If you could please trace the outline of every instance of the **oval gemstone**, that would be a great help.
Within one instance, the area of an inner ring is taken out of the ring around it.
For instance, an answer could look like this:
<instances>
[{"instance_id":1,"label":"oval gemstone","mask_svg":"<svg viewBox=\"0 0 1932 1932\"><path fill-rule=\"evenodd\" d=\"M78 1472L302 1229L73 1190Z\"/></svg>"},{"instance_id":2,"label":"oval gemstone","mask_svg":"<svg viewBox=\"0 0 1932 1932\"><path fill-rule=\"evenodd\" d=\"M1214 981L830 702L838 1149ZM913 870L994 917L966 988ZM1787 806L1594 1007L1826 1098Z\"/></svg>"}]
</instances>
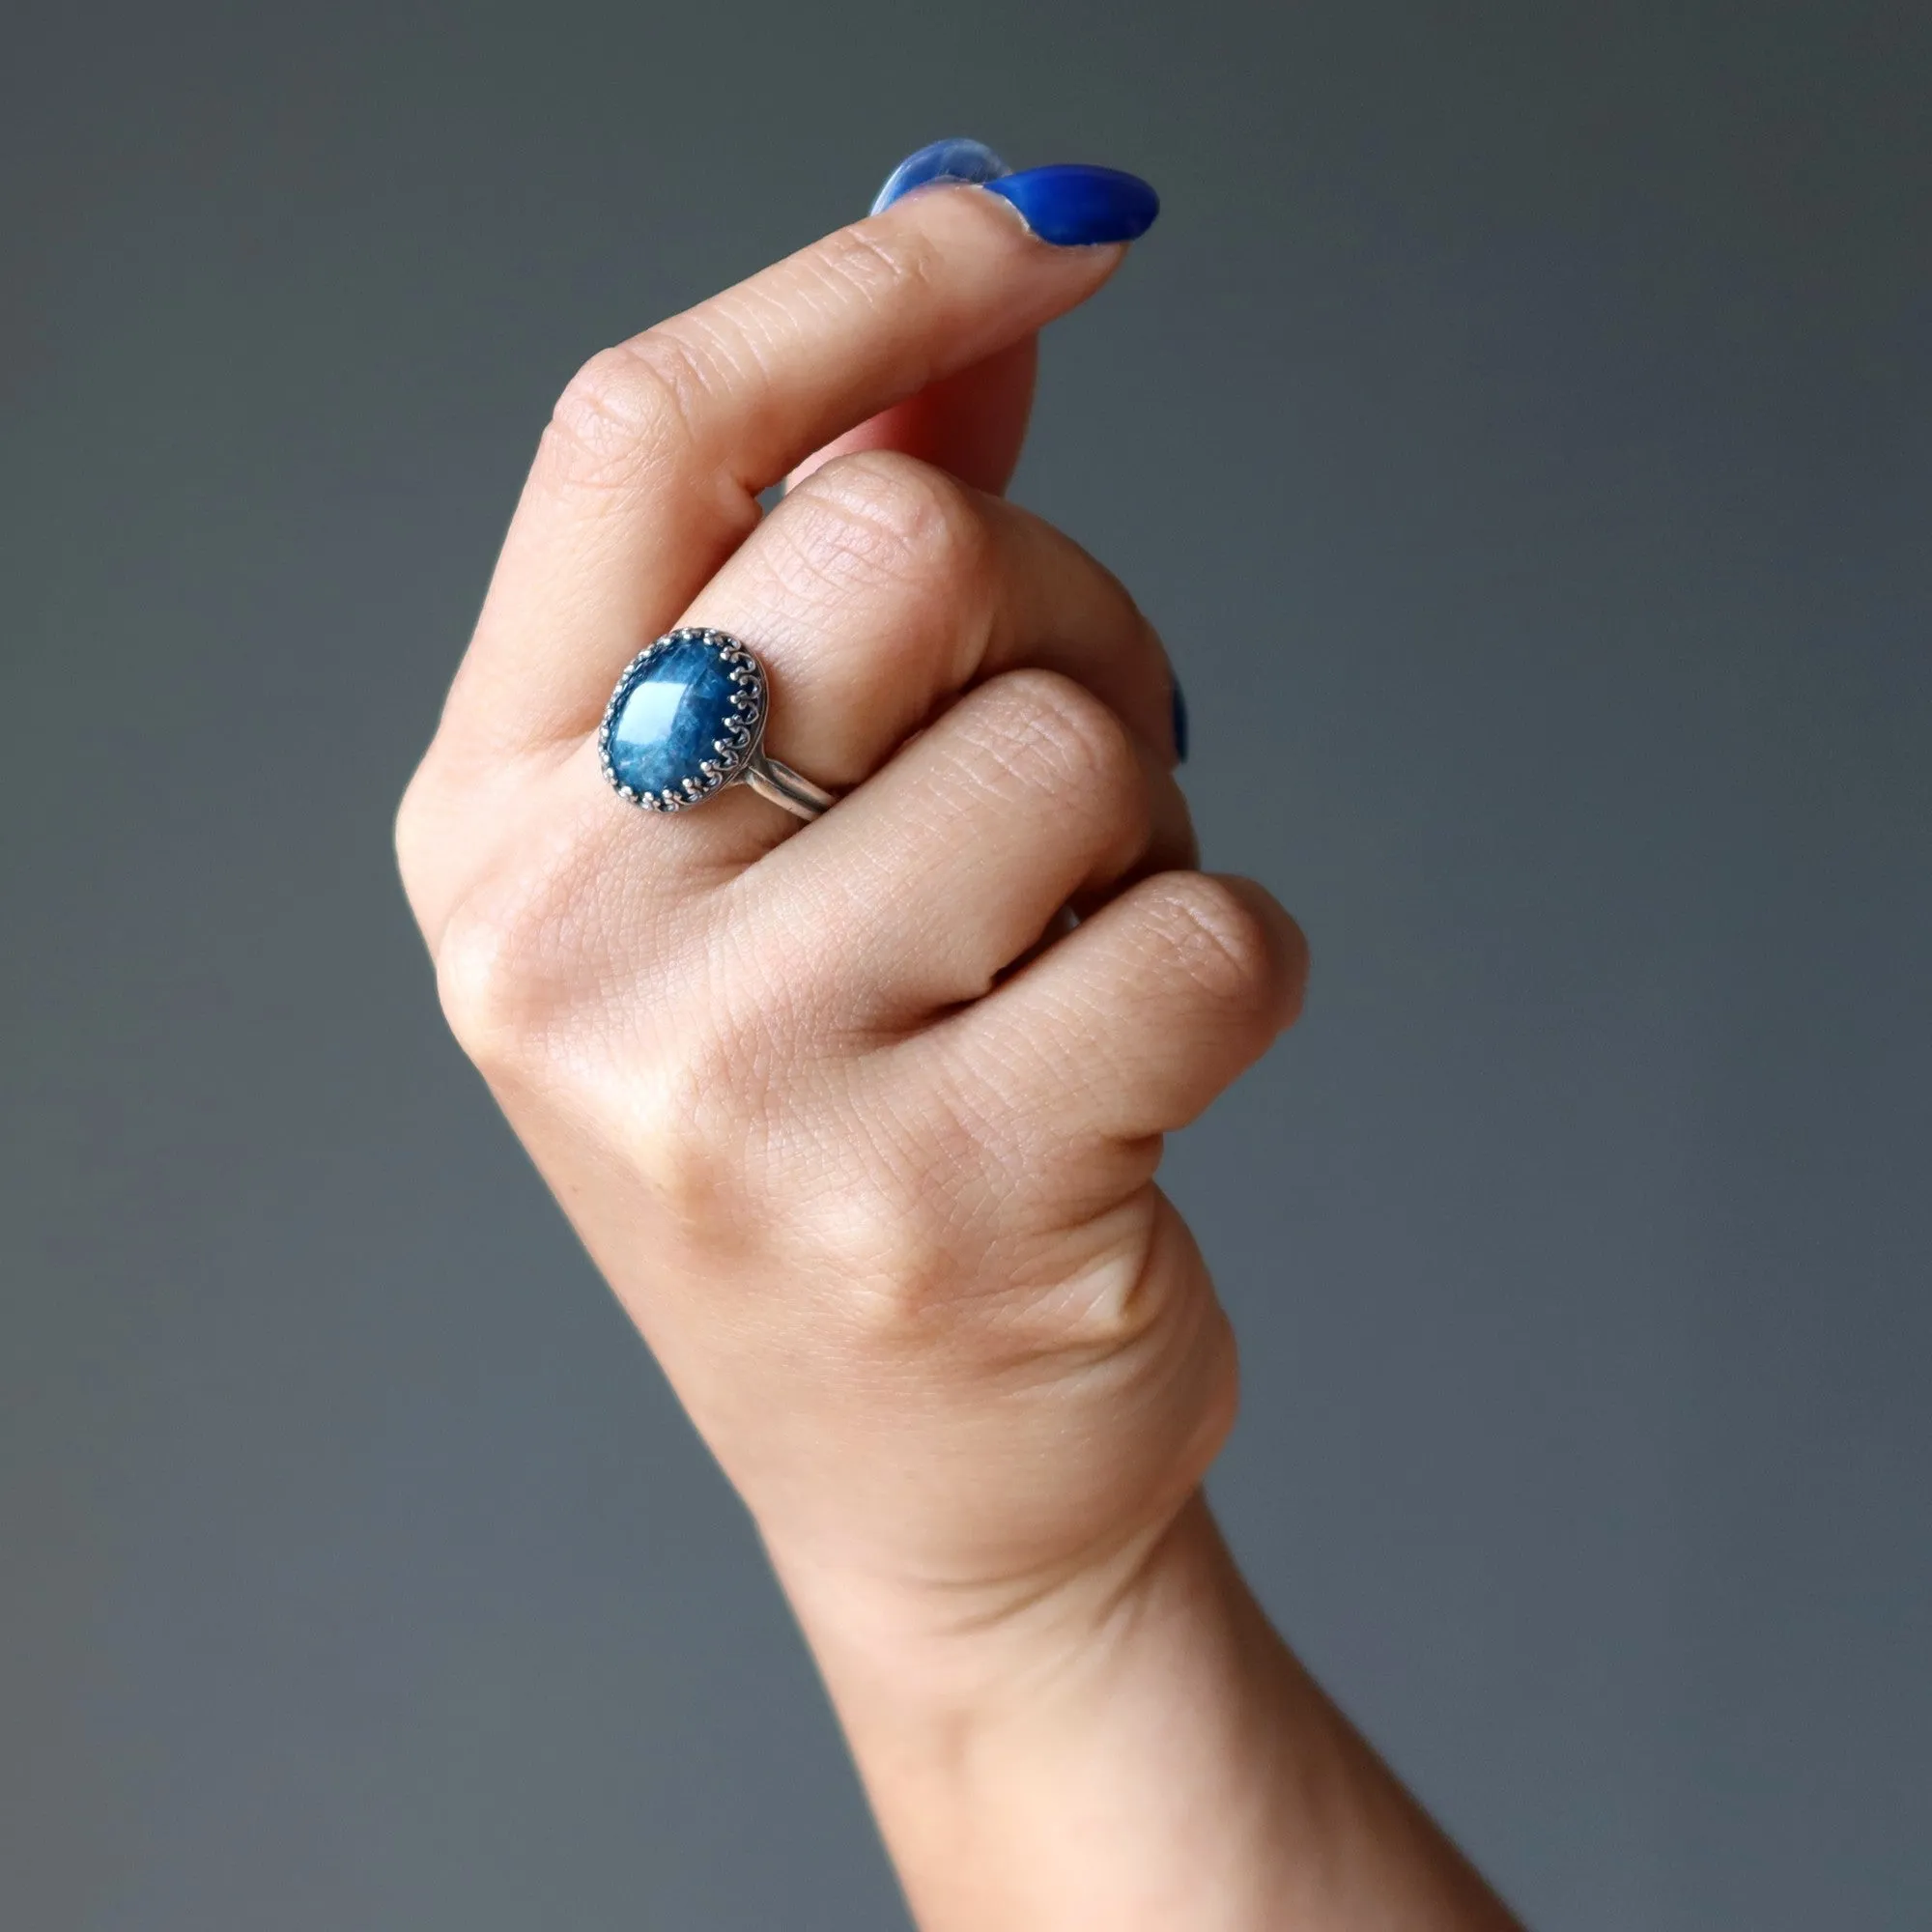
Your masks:
<instances>
[{"instance_id":1,"label":"oval gemstone","mask_svg":"<svg viewBox=\"0 0 1932 1932\"><path fill-rule=\"evenodd\" d=\"M733 676L739 666L724 655L725 646L699 636L673 636L634 671L619 694L607 728L606 745L612 776L621 786L648 796L686 795L685 781L712 789L700 766L706 761L724 765L730 776L743 755L719 753L717 745L739 731L747 694Z\"/></svg>"}]
</instances>

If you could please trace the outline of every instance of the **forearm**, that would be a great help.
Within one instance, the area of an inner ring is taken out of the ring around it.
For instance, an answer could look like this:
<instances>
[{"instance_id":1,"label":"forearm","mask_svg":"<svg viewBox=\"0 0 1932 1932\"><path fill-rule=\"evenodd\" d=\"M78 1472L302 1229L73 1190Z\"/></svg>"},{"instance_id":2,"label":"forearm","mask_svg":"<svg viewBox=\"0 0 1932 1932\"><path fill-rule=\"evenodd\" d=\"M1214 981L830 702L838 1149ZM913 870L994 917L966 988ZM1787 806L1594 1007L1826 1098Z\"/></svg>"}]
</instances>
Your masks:
<instances>
[{"instance_id":1,"label":"forearm","mask_svg":"<svg viewBox=\"0 0 1932 1932\"><path fill-rule=\"evenodd\" d=\"M1087 1577L993 1620L914 1632L822 1580L796 1573L787 1580L857 1757L885 1836L923 1932L1066 1932L1087 1926L1116 1932L1249 1932L1393 1926L1499 1932L1515 1922L1300 1667L1261 1614L1199 1498L1127 1575Z\"/></svg>"}]
</instances>

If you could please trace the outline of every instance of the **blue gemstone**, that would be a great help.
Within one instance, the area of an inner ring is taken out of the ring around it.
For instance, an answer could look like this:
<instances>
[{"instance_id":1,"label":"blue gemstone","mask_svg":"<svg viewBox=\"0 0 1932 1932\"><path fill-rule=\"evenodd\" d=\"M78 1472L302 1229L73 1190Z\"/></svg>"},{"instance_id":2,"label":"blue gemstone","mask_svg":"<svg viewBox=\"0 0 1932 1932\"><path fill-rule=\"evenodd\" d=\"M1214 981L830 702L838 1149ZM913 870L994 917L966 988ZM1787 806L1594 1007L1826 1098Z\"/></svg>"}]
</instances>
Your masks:
<instances>
[{"instance_id":1,"label":"blue gemstone","mask_svg":"<svg viewBox=\"0 0 1932 1932\"><path fill-rule=\"evenodd\" d=\"M725 655L731 645L700 635L673 634L628 675L615 696L604 738L611 774L618 785L639 794L686 796L687 779L708 791L713 786L700 767L708 761L733 775L745 753L717 751L718 742L731 740L755 719L755 708L747 711L746 700L756 690L736 680L744 658Z\"/></svg>"}]
</instances>

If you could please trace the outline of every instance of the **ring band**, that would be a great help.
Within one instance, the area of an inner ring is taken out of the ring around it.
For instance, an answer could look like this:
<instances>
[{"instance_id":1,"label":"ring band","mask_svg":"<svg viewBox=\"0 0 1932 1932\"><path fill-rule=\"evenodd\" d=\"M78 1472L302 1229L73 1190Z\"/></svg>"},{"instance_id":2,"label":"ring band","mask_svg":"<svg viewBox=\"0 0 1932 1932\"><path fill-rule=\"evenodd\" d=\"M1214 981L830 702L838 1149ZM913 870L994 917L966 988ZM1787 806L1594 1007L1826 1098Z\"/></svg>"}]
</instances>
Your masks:
<instances>
[{"instance_id":1,"label":"ring band","mask_svg":"<svg viewBox=\"0 0 1932 1932\"><path fill-rule=\"evenodd\" d=\"M742 782L761 796L803 819L810 820L819 815L836 802L835 796L807 780L782 762L769 757L756 750L735 781Z\"/></svg>"},{"instance_id":2,"label":"ring band","mask_svg":"<svg viewBox=\"0 0 1932 1932\"><path fill-rule=\"evenodd\" d=\"M762 752L769 706L767 674L755 654L730 635L711 629L680 629L660 638L634 658L619 678L596 734L600 764L607 781L627 801L652 811L676 811L703 801L730 785L742 783L802 819L814 819L836 802L834 795Z\"/></svg>"}]
</instances>

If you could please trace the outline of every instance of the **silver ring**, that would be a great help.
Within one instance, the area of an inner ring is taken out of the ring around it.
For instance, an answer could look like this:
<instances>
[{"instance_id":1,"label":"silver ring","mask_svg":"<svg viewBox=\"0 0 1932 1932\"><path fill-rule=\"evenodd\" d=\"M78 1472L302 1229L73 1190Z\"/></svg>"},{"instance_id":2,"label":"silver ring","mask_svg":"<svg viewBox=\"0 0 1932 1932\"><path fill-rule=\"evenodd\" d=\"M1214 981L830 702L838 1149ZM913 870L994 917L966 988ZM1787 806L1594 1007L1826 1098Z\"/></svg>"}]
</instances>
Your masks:
<instances>
[{"instance_id":1,"label":"silver ring","mask_svg":"<svg viewBox=\"0 0 1932 1932\"><path fill-rule=\"evenodd\" d=\"M711 629L680 629L655 640L629 662L607 706L596 737L600 765L607 780L622 798L650 811L675 811L702 802L729 785L742 783L802 819L814 819L836 802L835 796L762 752L769 704L766 673L755 654L730 635Z\"/></svg>"}]
</instances>

